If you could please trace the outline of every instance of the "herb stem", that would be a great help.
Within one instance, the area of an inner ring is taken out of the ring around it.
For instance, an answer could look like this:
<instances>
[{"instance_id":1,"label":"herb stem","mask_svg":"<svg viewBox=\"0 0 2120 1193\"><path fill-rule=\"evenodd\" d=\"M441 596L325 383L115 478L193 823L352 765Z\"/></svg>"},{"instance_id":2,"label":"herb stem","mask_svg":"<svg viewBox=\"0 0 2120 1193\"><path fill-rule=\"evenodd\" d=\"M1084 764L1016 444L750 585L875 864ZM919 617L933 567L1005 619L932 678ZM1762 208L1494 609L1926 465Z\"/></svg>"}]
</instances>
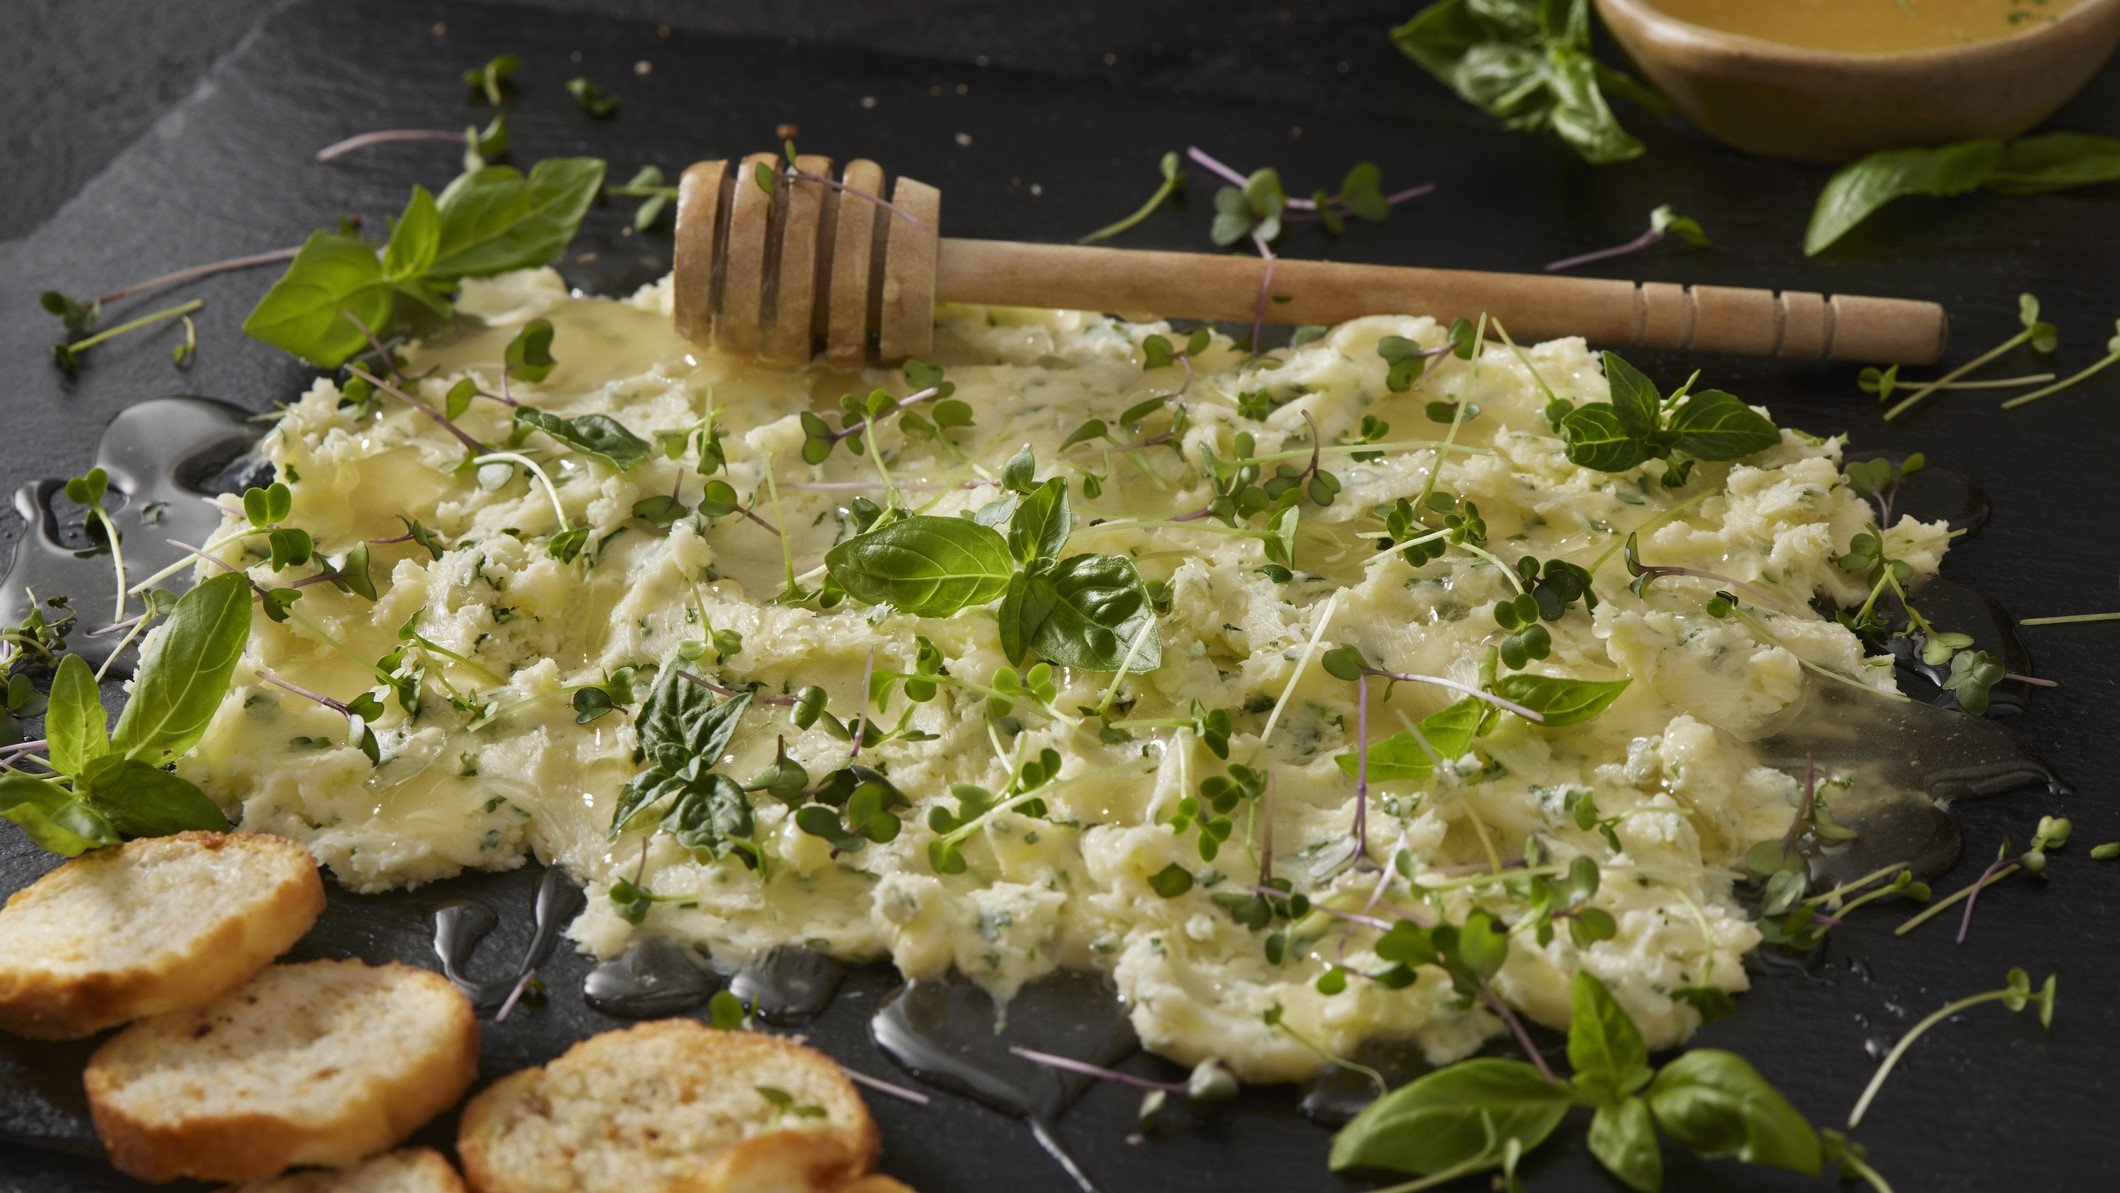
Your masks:
<instances>
[{"instance_id":1,"label":"herb stem","mask_svg":"<svg viewBox=\"0 0 2120 1193\"><path fill-rule=\"evenodd\" d=\"M1559 1080L1529 1035L1528 1031L1518 1016L1489 986L1483 985L1481 989L1482 999L1509 1029L1529 1059L1548 1082L1558 1085Z\"/></svg>"},{"instance_id":2,"label":"herb stem","mask_svg":"<svg viewBox=\"0 0 2120 1193\"><path fill-rule=\"evenodd\" d=\"M1903 1036L1886 1056L1854 1107L1847 1121L1848 1129L1852 1130L1857 1126L1887 1077L1914 1041L1933 1027L1964 1011L1987 1002L2002 1001L2016 993L2010 989L2000 989L1966 997L1947 1004L1919 1022Z\"/></svg>"},{"instance_id":3,"label":"herb stem","mask_svg":"<svg viewBox=\"0 0 2120 1193\"><path fill-rule=\"evenodd\" d=\"M1535 723L1544 723L1544 715L1537 711L1487 692L1479 688L1443 677L1423 674L1398 672L1374 668L1365 668L1364 676L1372 675L1392 681L1414 682L1434 685L1485 701Z\"/></svg>"},{"instance_id":4,"label":"herb stem","mask_svg":"<svg viewBox=\"0 0 2120 1193\"><path fill-rule=\"evenodd\" d=\"M94 300L96 305L106 305L136 294L220 273L233 271L290 260L297 254L299 248L285 248L181 269L112 291Z\"/></svg>"},{"instance_id":5,"label":"herb stem","mask_svg":"<svg viewBox=\"0 0 2120 1193\"><path fill-rule=\"evenodd\" d=\"M203 300L194 299L183 303L152 312L64 345L66 352L70 355L76 355L91 347L133 330L160 322L188 315L201 309L204 305Z\"/></svg>"},{"instance_id":6,"label":"herb stem","mask_svg":"<svg viewBox=\"0 0 2120 1193\"><path fill-rule=\"evenodd\" d=\"M376 376L357 366L348 365L348 372L406 403L446 430L475 455L487 453L488 447L465 432L439 411L395 385Z\"/></svg>"},{"instance_id":7,"label":"herb stem","mask_svg":"<svg viewBox=\"0 0 2120 1193\"><path fill-rule=\"evenodd\" d=\"M1020 1046L1010 1046L1010 1053L1026 1060L1052 1068L1093 1077L1144 1091L1161 1091L1167 1093L1185 1093L1188 1087L1183 1081L1165 1082L1142 1077L1067 1057Z\"/></svg>"},{"instance_id":8,"label":"herb stem","mask_svg":"<svg viewBox=\"0 0 2120 1193\"><path fill-rule=\"evenodd\" d=\"M1710 489L1699 493L1679 504L1650 517L1630 529L1626 536L1616 536L1604 552L1600 554L1587 570L1594 576L1613 556L1621 551L1627 539L1654 530L1715 495L1720 491Z\"/></svg>"},{"instance_id":9,"label":"herb stem","mask_svg":"<svg viewBox=\"0 0 2120 1193\"><path fill-rule=\"evenodd\" d=\"M263 670L259 670L257 674L259 679L318 704L349 719L353 717L350 707L344 703L309 689L301 687Z\"/></svg>"},{"instance_id":10,"label":"herb stem","mask_svg":"<svg viewBox=\"0 0 2120 1193\"><path fill-rule=\"evenodd\" d=\"M1560 272L1585 264L1626 255L1646 249L1663 239L1666 234L1663 229L1652 227L1639 236L1623 244L1589 252L1547 263L1543 268L1544 272L1551 273Z\"/></svg>"},{"instance_id":11,"label":"herb stem","mask_svg":"<svg viewBox=\"0 0 2120 1193\"><path fill-rule=\"evenodd\" d=\"M2018 624L2022 626L2038 626L2109 621L2120 621L2120 612L2105 612L2101 613L2055 616L2023 619Z\"/></svg>"},{"instance_id":12,"label":"herb stem","mask_svg":"<svg viewBox=\"0 0 2120 1193\"><path fill-rule=\"evenodd\" d=\"M462 131L435 129L393 129L368 132L343 139L317 151L314 159L319 162L327 162L349 153L378 144L413 142L439 142L462 143L466 138Z\"/></svg>"},{"instance_id":13,"label":"herb stem","mask_svg":"<svg viewBox=\"0 0 2120 1193\"><path fill-rule=\"evenodd\" d=\"M1948 383L1954 382L2031 339L2035 332L2030 328L2026 328L1995 347L1937 379L1922 385L1884 413L1884 418L1889 422ZM2024 398L2012 399L2020 403Z\"/></svg>"},{"instance_id":14,"label":"herb stem","mask_svg":"<svg viewBox=\"0 0 2120 1193\"><path fill-rule=\"evenodd\" d=\"M1264 749L1272 734L1304 671L1308 666L1336 612L1340 594L1337 590L1329 597L1310 638L1290 674L1281 694L1272 709L1249 758L1255 760Z\"/></svg>"},{"instance_id":15,"label":"herb stem","mask_svg":"<svg viewBox=\"0 0 2120 1193\"><path fill-rule=\"evenodd\" d=\"M2120 362L2120 352L2114 352L2073 375L2028 393L2011 398L2001 404L2001 409L2012 409L2040 399L2071 387L2115 364Z\"/></svg>"},{"instance_id":16,"label":"herb stem","mask_svg":"<svg viewBox=\"0 0 2120 1193\"><path fill-rule=\"evenodd\" d=\"M572 529L555 486L543 469L534 461L517 453L503 451L485 453L474 457L470 462L474 466L490 463L503 462L521 465L529 470L540 481L558 520L558 533L564 534Z\"/></svg>"},{"instance_id":17,"label":"herb stem","mask_svg":"<svg viewBox=\"0 0 2120 1193\"><path fill-rule=\"evenodd\" d=\"M1132 213L1078 239L1076 243L1086 245L1113 238L1129 230L1143 222L1174 194L1181 183L1182 174L1173 169L1144 203Z\"/></svg>"},{"instance_id":18,"label":"herb stem","mask_svg":"<svg viewBox=\"0 0 2120 1193\"><path fill-rule=\"evenodd\" d=\"M1894 932L1895 936L1903 936L1949 907L1963 901L1970 903L1978 890L2006 878L2020 868L2017 862L2004 863L1999 858L1996 863L1991 864L1974 883L1938 900L1900 925Z\"/></svg>"}]
</instances>

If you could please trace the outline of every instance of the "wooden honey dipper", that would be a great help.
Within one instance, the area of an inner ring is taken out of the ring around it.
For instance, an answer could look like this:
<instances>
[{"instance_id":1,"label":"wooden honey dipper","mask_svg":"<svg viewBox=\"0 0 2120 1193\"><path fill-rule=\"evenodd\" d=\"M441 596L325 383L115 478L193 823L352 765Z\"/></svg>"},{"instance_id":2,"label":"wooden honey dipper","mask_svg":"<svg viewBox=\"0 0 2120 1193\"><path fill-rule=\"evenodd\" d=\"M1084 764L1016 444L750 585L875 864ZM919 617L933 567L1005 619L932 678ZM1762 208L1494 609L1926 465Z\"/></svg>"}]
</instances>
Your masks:
<instances>
[{"instance_id":1,"label":"wooden honey dipper","mask_svg":"<svg viewBox=\"0 0 2120 1193\"><path fill-rule=\"evenodd\" d=\"M820 353L834 366L853 367L872 357L894 362L931 351L933 305L939 301L1130 312L1245 323L1255 319L1267 262L1254 256L1131 250L940 237L940 192L901 176L884 203L884 171L868 159L851 161L833 183L830 158L799 154L790 174L778 154L755 154L740 162L706 161L689 166L681 179L674 250L675 320L681 335L728 351L786 363L805 363ZM1605 345L1925 365L1941 357L1947 334L1947 314L1936 302L1790 291L1278 259L1273 262L1265 323L1330 324L1369 314L1418 313L1445 319L1486 313L1526 340L1578 335ZM770 191L756 180L761 165L775 177Z\"/></svg>"}]
</instances>

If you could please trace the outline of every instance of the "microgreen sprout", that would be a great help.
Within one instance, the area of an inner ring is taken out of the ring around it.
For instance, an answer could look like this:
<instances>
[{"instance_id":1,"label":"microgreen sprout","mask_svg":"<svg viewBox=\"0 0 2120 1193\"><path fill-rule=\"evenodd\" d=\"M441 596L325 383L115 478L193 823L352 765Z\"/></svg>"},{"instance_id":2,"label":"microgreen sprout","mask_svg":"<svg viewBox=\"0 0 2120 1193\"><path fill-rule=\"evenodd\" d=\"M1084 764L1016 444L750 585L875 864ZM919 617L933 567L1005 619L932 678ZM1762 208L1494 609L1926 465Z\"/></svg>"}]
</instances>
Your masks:
<instances>
[{"instance_id":1,"label":"microgreen sprout","mask_svg":"<svg viewBox=\"0 0 2120 1193\"><path fill-rule=\"evenodd\" d=\"M1895 935L1903 936L1933 917L1961 901L1965 904L1956 941L1961 945L1966 939L1975 902L1981 891L2021 870L2035 877L2044 877L2048 852L2064 846L2072 832L2072 822L2066 818L2042 816L2037 825L2030 845L2024 852L2012 858L2009 853L2010 843L2006 838L1998 849L1996 859L1969 885L1936 901L1920 913L1907 920L1895 929Z\"/></svg>"},{"instance_id":2,"label":"microgreen sprout","mask_svg":"<svg viewBox=\"0 0 2120 1193\"><path fill-rule=\"evenodd\" d=\"M1162 179L1157 188L1141 206L1129 215L1079 238L1077 244L1089 244L1114 238L1138 225L1184 188L1187 173L1182 169L1180 152L1174 150L1164 153L1159 162Z\"/></svg>"},{"instance_id":3,"label":"microgreen sprout","mask_svg":"<svg viewBox=\"0 0 2120 1193\"><path fill-rule=\"evenodd\" d=\"M257 674L259 679L336 712L348 721L348 744L360 749L374 766L380 764L379 746L371 724L385 712L381 701L371 692L365 692L350 703L339 701L261 670Z\"/></svg>"},{"instance_id":4,"label":"microgreen sprout","mask_svg":"<svg viewBox=\"0 0 2120 1193\"><path fill-rule=\"evenodd\" d=\"M103 506L103 501L109 490L108 477L104 469L96 466L83 476L67 479L63 491L69 500L86 508L88 522L100 530L102 539L111 552L116 583L113 621L123 621L125 617L127 580L120 536L114 523Z\"/></svg>"},{"instance_id":5,"label":"microgreen sprout","mask_svg":"<svg viewBox=\"0 0 2120 1193\"><path fill-rule=\"evenodd\" d=\"M635 210L632 225L636 232L644 232L657 223L663 213L678 196L678 188L666 184L663 171L654 164L643 165L625 184L605 186L605 193L610 196L638 198L642 201Z\"/></svg>"},{"instance_id":6,"label":"microgreen sprout","mask_svg":"<svg viewBox=\"0 0 2120 1193\"><path fill-rule=\"evenodd\" d=\"M606 119L615 114L619 106L619 97L606 91L586 77L578 76L567 81L565 88L581 110L592 119Z\"/></svg>"},{"instance_id":7,"label":"microgreen sprout","mask_svg":"<svg viewBox=\"0 0 2120 1193\"><path fill-rule=\"evenodd\" d=\"M847 185L822 175L799 169L798 156L793 140L786 140L783 147L785 166L777 169L761 161L755 165L752 176L755 184L769 196L775 193L779 184L784 181L803 181L822 186L866 201L924 230L932 230L925 221L882 197Z\"/></svg>"},{"instance_id":8,"label":"microgreen sprout","mask_svg":"<svg viewBox=\"0 0 2120 1193\"><path fill-rule=\"evenodd\" d=\"M129 332L170 320L184 318L204 307L203 300L194 299L140 316L117 325L76 339L58 341L51 346L53 362L69 376L77 371L83 355L91 348ZM69 325L77 321L68 316ZM45 308L52 309L48 301Z\"/></svg>"},{"instance_id":9,"label":"microgreen sprout","mask_svg":"<svg viewBox=\"0 0 2120 1193\"><path fill-rule=\"evenodd\" d=\"M2049 355L2058 347L2058 330L2053 324L2040 320L2040 302L2031 293L2021 293L2018 299L2020 331L1993 348L1934 380L1917 386L1896 404L1887 409L1884 416L1889 422L1929 396L2020 346L2029 345L2036 352ZM2020 403L2033 395L2012 399L2012 404ZM1880 399L1887 397L1890 391L1880 388ZM2057 385L2039 393L2051 392Z\"/></svg>"},{"instance_id":10,"label":"microgreen sprout","mask_svg":"<svg viewBox=\"0 0 2120 1193\"><path fill-rule=\"evenodd\" d=\"M348 366L348 371L352 376L378 391L395 397L409 405L448 432L476 457L488 453L487 446L461 429L442 412L406 391L357 366Z\"/></svg>"},{"instance_id":11,"label":"microgreen sprout","mask_svg":"<svg viewBox=\"0 0 2120 1193\"><path fill-rule=\"evenodd\" d=\"M366 148L384 144L433 142L458 144L464 146L464 168L472 170L505 157L511 140L511 133L504 113L498 113L483 128L471 123L461 130L416 128L378 130L350 136L319 149L313 157L317 162L328 162Z\"/></svg>"},{"instance_id":12,"label":"microgreen sprout","mask_svg":"<svg viewBox=\"0 0 2120 1193\"><path fill-rule=\"evenodd\" d=\"M1965 997L1947 1004L1920 1021L1905 1034L1887 1054L1851 1112L1846 1125L1850 1131L1857 1126L1892 1070L1914 1042L1932 1028L1973 1007L1991 1002L2000 1002L2013 1013L2036 1007L2042 1028L2050 1028L2056 998L2057 978L2051 974L2035 994L2028 975L2023 969L2011 968L2003 988Z\"/></svg>"},{"instance_id":13,"label":"microgreen sprout","mask_svg":"<svg viewBox=\"0 0 2120 1193\"><path fill-rule=\"evenodd\" d=\"M1928 383L1901 379L1898 375L1901 366L1895 364L1881 368L1872 366L1863 368L1858 375L1858 386L1864 393L1876 396L1881 401L1888 401L1901 386L1916 386ZM2050 372L2040 372L2013 377L1970 381L1939 382L1934 387L1939 390L1984 390L2022 388L2054 381L2056 374Z\"/></svg>"},{"instance_id":14,"label":"microgreen sprout","mask_svg":"<svg viewBox=\"0 0 2120 1193\"><path fill-rule=\"evenodd\" d=\"M1560 272L1585 264L1627 255L1646 249L1669 236L1675 237L1694 247L1706 247L1711 243L1697 219L1677 214L1671 205L1665 203L1652 210L1647 230L1636 238L1623 244L1551 262L1543 267L1545 272Z\"/></svg>"},{"instance_id":15,"label":"microgreen sprout","mask_svg":"<svg viewBox=\"0 0 2120 1193\"><path fill-rule=\"evenodd\" d=\"M1369 677L1383 678L1391 683L1412 682L1437 686L1482 700L1535 723L1545 723L1548 716L1538 710L1483 690L1445 677L1387 670L1370 665L1358 647L1344 644L1325 651L1320 663L1329 674L1340 679L1359 682Z\"/></svg>"},{"instance_id":16,"label":"microgreen sprout","mask_svg":"<svg viewBox=\"0 0 2120 1193\"><path fill-rule=\"evenodd\" d=\"M2070 376L2034 391L2014 397L2002 403L2002 409L2012 409L2040 399L2074 386L2120 361L2120 320L2115 320L2115 334L2106 342L2106 355Z\"/></svg>"},{"instance_id":17,"label":"microgreen sprout","mask_svg":"<svg viewBox=\"0 0 2120 1193\"><path fill-rule=\"evenodd\" d=\"M1689 577L1714 582L1719 586L1743 593L1756 603L1785 613L1789 610L1776 595L1745 581L1709 571L1681 566L1643 564L1639 558L1637 535L1631 532L1624 541L1623 558L1628 574L1633 577L1628 588L1637 595L1645 597L1650 586L1656 579L1666 577Z\"/></svg>"},{"instance_id":18,"label":"microgreen sprout","mask_svg":"<svg viewBox=\"0 0 2120 1193\"><path fill-rule=\"evenodd\" d=\"M1197 1103L1210 1103L1229 1100L1238 1094L1239 1082L1219 1059L1209 1058L1196 1065L1186 1079L1178 1081L1158 1081L1072 1058L1020 1046L1012 1046L1009 1050L1014 1056L1054 1069L1079 1074L1140 1090L1146 1093L1139 1115L1143 1122L1151 1121L1169 1095L1179 1095Z\"/></svg>"},{"instance_id":19,"label":"microgreen sprout","mask_svg":"<svg viewBox=\"0 0 2120 1193\"><path fill-rule=\"evenodd\" d=\"M471 91L473 102L483 101L487 105L497 107L503 103L505 93L513 88L512 78L522 67L522 58L513 52L498 54L481 65L465 69L461 75L464 84Z\"/></svg>"}]
</instances>

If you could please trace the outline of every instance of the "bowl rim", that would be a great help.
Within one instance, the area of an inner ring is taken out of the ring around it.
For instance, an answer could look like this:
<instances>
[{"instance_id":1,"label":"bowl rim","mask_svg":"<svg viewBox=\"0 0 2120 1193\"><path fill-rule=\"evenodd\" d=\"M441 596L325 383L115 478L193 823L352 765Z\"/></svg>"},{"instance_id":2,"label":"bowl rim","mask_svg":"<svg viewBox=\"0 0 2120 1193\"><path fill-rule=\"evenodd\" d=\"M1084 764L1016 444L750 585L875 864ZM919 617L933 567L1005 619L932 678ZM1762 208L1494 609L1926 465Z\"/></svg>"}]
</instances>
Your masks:
<instances>
[{"instance_id":1,"label":"bowl rim","mask_svg":"<svg viewBox=\"0 0 2120 1193\"><path fill-rule=\"evenodd\" d=\"M1620 9L1647 28L1653 36L1694 49L1760 60L1777 60L1790 65L1842 67L1862 64L1874 68L1921 70L1985 57L2041 50L2070 31L2065 25L2103 9L2120 9L2120 0L2083 0L2038 28L2002 37L1948 46L1890 51L1827 50L1791 44L1703 26L1662 10L1648 0L1594 0L1599 7Z\"/></svg>"}]
</instances>

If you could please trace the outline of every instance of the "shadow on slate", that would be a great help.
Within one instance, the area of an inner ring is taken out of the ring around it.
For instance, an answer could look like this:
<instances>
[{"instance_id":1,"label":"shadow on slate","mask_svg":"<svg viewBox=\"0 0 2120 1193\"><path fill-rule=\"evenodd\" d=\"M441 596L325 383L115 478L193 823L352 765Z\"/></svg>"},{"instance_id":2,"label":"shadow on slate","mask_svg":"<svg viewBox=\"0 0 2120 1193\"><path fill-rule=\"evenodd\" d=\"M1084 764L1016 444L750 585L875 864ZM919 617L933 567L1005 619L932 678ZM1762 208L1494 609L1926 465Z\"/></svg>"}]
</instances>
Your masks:
<instances>
[{"instance_id":1,"label":"shadow on slate","mask_svg":"<svg viewBox=\"0 0 2120 1193\"><path fill-rule=\"evenodd\" d=\"M2064 370L2096 355L2117 312L2103 248L2120 241L2116 190L1900 203L1821 261L1801 257L1801 229L1824 171L1742 158L1675 123L1628 112L1651 152L1628 166L1591 169L1542 139L1505 133L1364 42L1359 73L1244 92L1241 72L1170 69L1183 94L1068 77L703 34L479 4L331 4L294 3L11 255L14 275L0 298L0 384L9 416L0 461L10 485L82 469L114 414L143 399L195 392L261 411L300 392L310 373L237 330L268 276L256 272L203 282L197 363L173 372L166 334L98 347L71 382L47 364L56 324L34 306L39 288L93 293L196 262L287 245L351 212L379 229L415 181L439 187L458 167L450 145L392 145L319 166L315 148L374 127L457 127L486 113L466 106L458 70L506 49L526 59L511 110L517 162L577 152L605 156L614 176L773 147L777 124L798 123L806 151L865 157L942 187L949 234L1066 241L1133 208L1153 185L1161 152L1189 140L1241 166L1276 164L1295 191L1333 185L1354 160L1377 159L1389 187L1435 179L1437 193L1337 239L1303 227L1281 247L1287 255L1513 270L1631 237L1659 202L1702 218L1717 243L1706 252L1668 246L1612 264L1611 276L1932 297L1952 309L1958 360L2014 331L2014 294L2036 290L2063 331ZM1891 1039L1944 999L1997 985L2008 965L2065 972L2055 1027L1982 1013L1924 1039L1865 1123L1871 1160L1904 1190L2106 1186L2120 1179L2115 1150L2097 1145L2120 1056L2114 874L2085 862L2081 845L2056 857L2049 882L1991 890L1965 947L1934 928L1895 940L1891 915L1859 915L1808 965L1753 964L1756 988L1698 1042L1742 1051L1819 1123L1836 1122ZM1994 525L1954 550L1951 571L2027 616L2116 606L2110 446L2120 442L2120 406L2109 383L2004 416L1988 398L1949 397L1888 432L1847 366L1639 354L1637 364L1668 383L1701 366L1714 384L1771 406L1785 424L1850 432L1861 447L1925 453L1966 473L1994 502ZM1176 1106L1148 1139L1135 1141L1133 1092L1096 1084L1058 1122L1060 1139L1106 1190L1350 1189L1324 1170L1328 1134L1300 1117L1294 1089L1257 1089L1206 1111ZM2120 640L2087 627L2032 638L2063 687L2012 720L2083 795L2065 805L2083 845L2120 836L2110 726L2120 722ZM88 1047L0 1040L0 1193L137 1188L94 1158L75 1075ZM467 963L476 978L506 978L529 942L537 871L528 868L369 897L341 893L294 957L352 956L433 966L431 909L454 897L486 901L499 921ZM890 1171L927 1193L1009 1186L1021 1193L1061 1193L1075 1187L1020 1124L970 1100L941 1094L926 1108L872 1095ZM620 1025L582 1002L587 961L563 945L542 970L550 994L483 1028L483 1078L548 1059L582 1036ZM561 268L574 286L610 293L650 281L667 267L668 232L632 235L629 203L595 210ZM898 982L885 968L853 971L828 1010L799 1030L847 1065L909 1082L872 1042L868 1020ZM2021 794L1958 808L1969 852L1942 885L1967 882L2005 833L2022 842L2051 798ZM1539 1190L1608 1190L1572 1125L1528 1160L1523 1175ZM1817 1189L1801 1177L1667 1154L1670 1188ZM1204 249L1211 187L1197 176L1188 202L1148 220L1127 242L1142 247ZM2109 70L2055 126L2114 133L2120 80ZM17 890L55 862L0 828L0 890ZM559 87L582 73L622 95L616 120L587 120ZM1137 1055L1124 1067L1169 1078L1178 1067ZM453 1117L417 1137L446 1147ZM1128 5L1104 4L1118 30Z\"/></svg>"}]
</instances>

